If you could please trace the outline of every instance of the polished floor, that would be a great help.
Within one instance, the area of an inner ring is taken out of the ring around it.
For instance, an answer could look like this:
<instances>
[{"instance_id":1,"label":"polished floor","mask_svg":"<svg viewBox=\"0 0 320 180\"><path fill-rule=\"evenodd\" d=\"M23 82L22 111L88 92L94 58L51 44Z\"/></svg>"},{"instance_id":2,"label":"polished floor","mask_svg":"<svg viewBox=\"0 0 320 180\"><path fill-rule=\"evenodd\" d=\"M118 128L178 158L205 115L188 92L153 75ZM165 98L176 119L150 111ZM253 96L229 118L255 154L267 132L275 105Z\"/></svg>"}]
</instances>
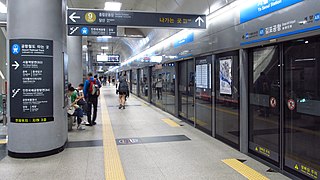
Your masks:
<instances>
[{"instance_id":1,"label":"polished floor","mask_svg":"<svg viewBox=\"0 0 320 180\"><path fill-rule=\"evenodd\" d=\"M0 160L0 180L40 180L44 179L49 180L63 179L74 180L91 180L113 179L108 177L110 173L117 174L121 177L121 172L128 179L136 180L151 179L168 179L172 180L181 179L247 179L246 177L226 163L230 159L240 159L245 161L242 163L255 172L268 179L289 179L277 172L267 172L270 168L215 139L188 125L176 118L133 96L129 97L126 109L118 110L118 100L113 86L103 87L99 105L97 125L93 127L87 127L82 131L78 131L73 126L73 131L69 132L69 143L66 149L59 154L43 158L31 159L16 159L6 156L4 148L6 146L0 144L0 153L4 155ZM119 157L119 166L113 164ZM106 172L113 168L113 172Z\"/></svg>"}]
</instances>

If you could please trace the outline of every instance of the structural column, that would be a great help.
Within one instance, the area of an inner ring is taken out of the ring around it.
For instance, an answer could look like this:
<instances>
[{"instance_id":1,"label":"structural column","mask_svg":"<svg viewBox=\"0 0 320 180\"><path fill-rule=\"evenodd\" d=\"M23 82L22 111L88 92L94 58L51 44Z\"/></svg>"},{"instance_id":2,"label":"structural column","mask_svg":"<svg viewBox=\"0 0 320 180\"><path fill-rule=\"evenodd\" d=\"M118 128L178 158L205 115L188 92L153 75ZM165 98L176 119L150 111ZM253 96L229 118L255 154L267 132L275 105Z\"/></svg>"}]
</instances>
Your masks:
<instances>
[{"instance_id":1,"label":"structural column","mask_svg":"<svg viewBox=\"0 0 320 180\"><path fill-rule=\"evenodd\" d=\"M65 24L65 13L66 5L64 0L8 0L8 38L10 42L7 44L9 57L8 69L9 75L9 108L8 141L8 155L14 157L36 157L45 156L61 152L64 148L67 141L67 123L65 105L64 61L66 49Z\"/></svg>"},{"instance_id":2,"label":"structural column","mask_svg":"<svg viewBox=\"0 0 320 180\"><path fill-rule=\"evenodd\" d=\"M248 113L249 105L248 99L249 95L248 92L249 92L248 87L248 54L246 50L240 49L239 53L240 61L240 112L240 151L245 154L248 153L249 141L249 117Z\"/></svg>"},{"instance_id":3,"label":"structural column","mask_svg":"<svg viewBox=\"0 0 320 180\"><path fill-rule=\"evenodd\" d=\"M83 66L82 58L83 60L82 53L82 37L80 36L69 36L67 37L68 61L68 74L69 82L74 86L72 87L76 87L81 83L83 83L83 69L82 64Z\"/></svg>"}]
</instances>

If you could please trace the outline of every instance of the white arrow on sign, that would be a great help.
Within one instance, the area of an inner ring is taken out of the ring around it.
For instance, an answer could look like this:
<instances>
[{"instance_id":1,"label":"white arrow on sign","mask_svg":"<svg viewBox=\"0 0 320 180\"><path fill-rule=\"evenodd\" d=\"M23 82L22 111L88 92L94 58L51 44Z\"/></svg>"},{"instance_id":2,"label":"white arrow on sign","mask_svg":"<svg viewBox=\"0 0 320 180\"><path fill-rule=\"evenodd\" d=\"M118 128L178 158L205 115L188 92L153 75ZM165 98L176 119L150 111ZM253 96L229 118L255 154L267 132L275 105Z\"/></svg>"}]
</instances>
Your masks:
<instances>
[{"instance_id":1,"label":"white arrow on sign","mask_svg":"<svg viewBox=\"0 0 320 180\"><path fill-rule=\"evenodd\" d=\"M13 98L18 94L21 89L13 89L12 92L13 93L12 98Z\"/></svg>"},{"instance_id":2,"label":"white arrow on sign","mask_svg":"<svg viewBox=\"0 0 320 180\"><path fill-rule=\"evenodd\" d=\"M198 26L201 26L201 23L204 23L204 21L200 16L195 20L196 24L198 21Z\"/></svg>"},{"instance_id":3,"label":"white arrow on sign","mask_svg":"<svg viewBox=\"0 0 320 180\"><path fill-rule=\"evenodd\" d=\"M13 69L16 70L19 68L20 64L16 61L15 60L13 65L12 63L12 67L16 67Z\"/></svg>"},{"instance_id":4,"label":"white arrow on sign","mask_svg":"<svg viewBox=\"0 0 320 180\"><path fill-rule=\"evenodd\" d=\"M69 17L69 19L75 23L76 23L76 20L74 19L78 19L82 18L79 16L75 16L76 14L76 12L73 12Z\"/></svg>"}]
</instances>

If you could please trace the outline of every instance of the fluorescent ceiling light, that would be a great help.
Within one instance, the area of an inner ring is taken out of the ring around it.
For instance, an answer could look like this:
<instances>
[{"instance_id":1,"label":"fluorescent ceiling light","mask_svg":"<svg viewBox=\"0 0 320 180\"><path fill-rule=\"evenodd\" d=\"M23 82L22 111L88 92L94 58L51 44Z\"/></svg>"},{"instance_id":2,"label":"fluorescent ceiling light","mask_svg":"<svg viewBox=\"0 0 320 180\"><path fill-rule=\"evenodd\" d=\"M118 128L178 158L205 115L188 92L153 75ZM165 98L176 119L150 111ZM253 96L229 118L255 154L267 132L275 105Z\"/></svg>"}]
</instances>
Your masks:
<instances>
[{"instance_id":1,"label":"fluorescent ceiling light","mask_svg":"<svg viewBox=\"0 0 320 180\"><path fill-rule=\"evenodd\" d=\"M106 50L110 49L106 46L101 47L102 50Z\"/></svg>"},{"instance_id":2,"label":"fluorescent ceiling light","mask_svg":"<svg viewBox=\"0 0 320 180\"><path fill-rule=\"evenodd\" d=\"M304 59L296 59L295 62L309 61L315 61L317 59L315 58L306 58Z\"/></svg>"},{"instance_id":3,"label":"fluorescent ceiling light","mask_svg":"<svg viewBox=\"0 0 320 180\"><path fill-rule=\"evenodd\" d=\"M120 11L122 4L121 2L106 2L105 4L105 8L104 9L108 11Z\"/></svg>"},{"instance_id":4,"label":"fluorescent ceiling light","mask_svg":"<svg viewBox=\"0 0 320 180\"><path fill-rule=\"evenodd\" d=\"M7 13L7 8L1 1L0 4L0 13Z\"/></svg>"}]
</instances>

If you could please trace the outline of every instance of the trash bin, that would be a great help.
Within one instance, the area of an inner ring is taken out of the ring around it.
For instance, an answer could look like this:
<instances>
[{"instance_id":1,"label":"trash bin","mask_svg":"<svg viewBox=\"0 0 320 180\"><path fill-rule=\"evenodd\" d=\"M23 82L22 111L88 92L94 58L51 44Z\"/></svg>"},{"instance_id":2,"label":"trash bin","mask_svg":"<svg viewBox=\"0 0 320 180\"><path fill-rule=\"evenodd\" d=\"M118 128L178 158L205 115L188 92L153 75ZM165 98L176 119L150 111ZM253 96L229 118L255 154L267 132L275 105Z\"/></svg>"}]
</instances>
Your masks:
<instances>
[{"instance_id":1,"label":"trash bin","mask_svg":"<svg viewBox=\"0 0 320 180\"><path fill-rule=\"evenodd\" d=\"M68 131L72 131L72 128L75 116L72 116L68 115Z\"/></svg>"}]
</instances>

